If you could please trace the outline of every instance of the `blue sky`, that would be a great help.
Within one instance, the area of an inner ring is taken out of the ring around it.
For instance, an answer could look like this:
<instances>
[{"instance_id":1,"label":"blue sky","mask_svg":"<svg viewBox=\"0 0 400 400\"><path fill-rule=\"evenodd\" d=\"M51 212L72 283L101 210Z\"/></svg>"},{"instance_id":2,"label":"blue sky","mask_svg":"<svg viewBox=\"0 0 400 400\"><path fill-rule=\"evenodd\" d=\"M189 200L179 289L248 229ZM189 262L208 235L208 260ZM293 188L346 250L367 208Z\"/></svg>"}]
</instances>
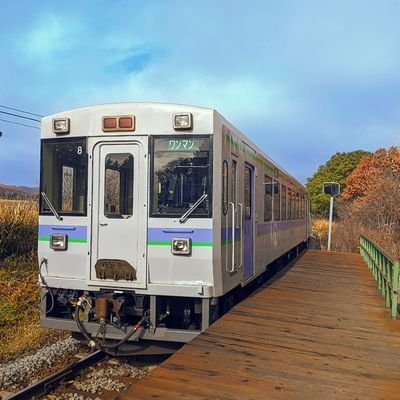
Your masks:
<instances>
[{"instance_id":1,"label":"blue sky","mask_svg":"<svg viewBox=\"0 0 400 400\"><path fill-rule=\"evenodd\" d=\"M182 1L178 0L38 1L0 0L3 19L0 28L0 104L44 115L89 104L125 101L154 101L187 103L215 108L256 143L272 158L304 183L335 151L370 150L400 144L400 1L338 0L327 1L315 0ZM39 131L0 121L0 183L32 186L37 184L39 172Z\"/></svg>"}]
</instances>

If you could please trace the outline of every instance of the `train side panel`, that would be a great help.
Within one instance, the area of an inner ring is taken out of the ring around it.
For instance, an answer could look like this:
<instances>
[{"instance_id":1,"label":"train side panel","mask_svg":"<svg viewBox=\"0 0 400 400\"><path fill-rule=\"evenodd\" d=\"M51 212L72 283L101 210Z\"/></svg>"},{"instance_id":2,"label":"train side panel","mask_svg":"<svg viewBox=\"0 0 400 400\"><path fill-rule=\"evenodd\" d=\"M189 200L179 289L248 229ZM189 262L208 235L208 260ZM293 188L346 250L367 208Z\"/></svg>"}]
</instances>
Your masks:
<instances>
[{"instance_id":1,"label":"train side panel","mask_svg":"<svg viewBox=\"0 0 400 400\"><path fill-rule=\"evenodd\" d=\"M220 193L215 197L214 212L214 232L221 232L220 240L216 248L220 245L219 255L214 254L214 263L221 266L214 266L214 275L220 271L222 287L216 287L216 295L223 295L239 285L244 286L264 272L269 264L298 246L307 242L309 234L307 220L308 195L304 187L268 158L239 131L215 111L214 122L214 140L221 148L215 148L214 179L214 192ZM252 224L251 231L247 230L247 234L251 233L252 243L247 244L247 251L243 248L246 246L245 239L246 217L251 219ZM251 255L252 262L251 271L245 261ZM246 179L251 183L250 192L248 194ZM248 211L249 204L255 211ZM254 175L248 179L249 173ZM284 188L285 195L281 194ZM275 204L279 201L279 207Z\"/></svg>"}]
</instances>

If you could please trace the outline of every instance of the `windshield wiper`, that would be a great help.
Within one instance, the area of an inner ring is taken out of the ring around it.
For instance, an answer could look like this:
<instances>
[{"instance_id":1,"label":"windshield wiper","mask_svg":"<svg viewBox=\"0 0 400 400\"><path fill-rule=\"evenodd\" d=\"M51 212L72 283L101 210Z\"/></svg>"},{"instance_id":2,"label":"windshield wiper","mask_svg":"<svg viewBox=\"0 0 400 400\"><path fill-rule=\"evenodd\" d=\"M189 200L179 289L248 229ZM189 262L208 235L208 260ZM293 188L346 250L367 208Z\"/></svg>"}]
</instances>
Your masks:
<instances>
[{"instance_id":1,"label":"windshield wiper","mask_svg":"<svg viewBox=\"0 0 400 400\"><path fill-rule=\"evenodd\" d=\"M180 223L184 223L193 212L194 210L198 208L198 207L208 196L205 192L188 210L187 212L183 214L179 220Z\"/></svg>"},{"instance_id":2,"label":"windshield wiper","mask_svg":"<svg viewBox=\"0 0 400 400\"><path fill-rule=\"evenodd\" d=\"M50 209L53 214L57 219L57 220L62 221L63 219L58 213L52 204L50 200L47 196L45 192L41 192L41 195Z\"/></svg>"}]
</instances>

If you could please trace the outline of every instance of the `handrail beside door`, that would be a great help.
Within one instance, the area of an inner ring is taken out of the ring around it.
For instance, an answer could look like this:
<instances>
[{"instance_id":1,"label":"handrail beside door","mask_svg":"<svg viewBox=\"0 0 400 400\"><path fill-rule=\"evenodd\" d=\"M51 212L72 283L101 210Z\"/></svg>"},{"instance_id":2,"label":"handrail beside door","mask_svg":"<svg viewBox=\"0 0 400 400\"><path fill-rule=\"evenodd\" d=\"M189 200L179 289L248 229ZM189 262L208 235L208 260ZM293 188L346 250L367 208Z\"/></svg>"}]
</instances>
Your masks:
<instances>
[{"instance_id":1,"label":"handrail beside door","mask_svg":"<svg viewBox=\"0 0 400 400\"><path fill-rule=\"evenodd\" d=\"M235 270L235 230L236 226L235 217L236 210L235 209L235 205L233 202L229 202L227 207L231 207L232 211L232 226L231 230L232 238L232 246L231 244L232 252L232 261L231 268L227 268L227 271L231 273L233 273Z\"/></svg>"},{"instance_id":2,"label":"handrail beside door","mask_svg":"<svg viewBox=\"0 0 400 400\"><path fill-rule=\"evenodd\" d=\"M240 229L239 247L240 249L240 262L237 268L242 268L243 266L243 204L241 203L237 203L238 211L238 220L240 221L240 225L238 226ZM240 214L239 211L239 207L240 209Z\"/></svg>"}]
</instances>

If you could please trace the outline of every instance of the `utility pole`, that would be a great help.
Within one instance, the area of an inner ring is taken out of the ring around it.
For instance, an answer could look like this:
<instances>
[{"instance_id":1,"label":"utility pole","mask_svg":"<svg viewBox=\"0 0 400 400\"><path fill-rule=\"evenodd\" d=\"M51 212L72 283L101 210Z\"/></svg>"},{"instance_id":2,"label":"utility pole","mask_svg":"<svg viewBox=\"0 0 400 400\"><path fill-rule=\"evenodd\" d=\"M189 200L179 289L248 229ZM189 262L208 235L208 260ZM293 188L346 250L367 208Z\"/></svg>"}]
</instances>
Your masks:
<instances>
[{"instance_id":1,"label":"utility pole","mask_svg":"<svg viewBox=\"0 0 400 400\"><path fill-rule=\"evenodd\" d=\"M331 249L331 238L332 228L333 212L334 196L338 196L340 193L340 184L336 182L325 182L323 185L323 193L330 196L329 222L328 227L328 246L327 250L330 251Z\"/></svg>"}]
</instances>

